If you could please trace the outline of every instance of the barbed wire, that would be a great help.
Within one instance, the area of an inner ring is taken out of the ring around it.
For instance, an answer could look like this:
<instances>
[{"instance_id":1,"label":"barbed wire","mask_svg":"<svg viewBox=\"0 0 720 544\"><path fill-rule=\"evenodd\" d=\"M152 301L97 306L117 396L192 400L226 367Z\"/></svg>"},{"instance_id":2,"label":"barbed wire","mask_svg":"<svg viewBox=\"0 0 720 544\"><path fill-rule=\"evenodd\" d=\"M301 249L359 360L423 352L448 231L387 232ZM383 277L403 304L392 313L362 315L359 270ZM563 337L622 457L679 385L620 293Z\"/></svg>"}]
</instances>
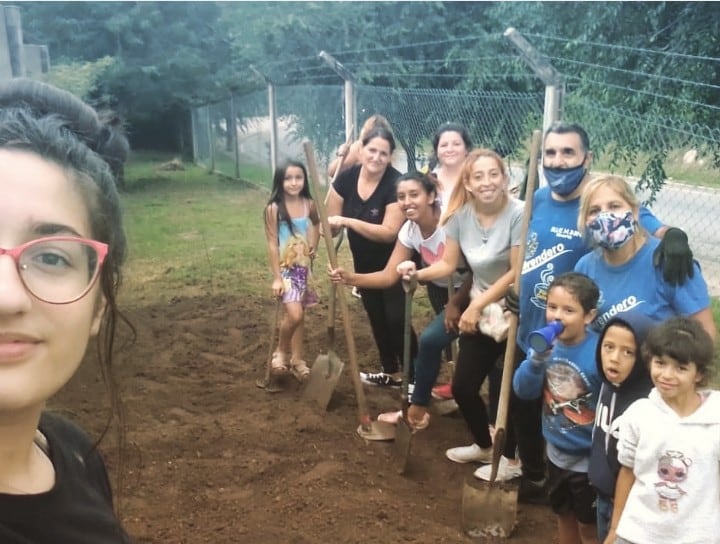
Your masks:
<instances>
[{"instance_id":1,"label":"barbed wire","mask_svg":"<svg viewBox=\"0 0 720 544\"><path fill-rule=\"evenodd\" d=\"M720 63L720 58L689 54L665 51L643 48L614 44L610 44L572 39L562 38L555 36L549 36L541 34L524 33L524 36L544 39L564 43L571 43L575 45L587 45L605 48L631 51L645 53L655 54L679 58L708 61Z\"/></svg>"},{"instance_id":2,"label":"barbed wire","mask_svg":"<svg viewBox=\"0 0 720 544\"><path fill-rule=\"evenodd\" d=\"M675 82L685 84L710 88L715 89L720 89L720 85L715 85L706 83L660 75L661 74L651 74L644 72L631 70L609 66L602 65L569 59L562 57L549 56L546 58L553 60L581 66L585 66L595 68L623 73L633 75L638 75L649 78Z\"/></svg>"},{"instance_id":3,"label":"barbed wire","mask_svg":"<svg viewBox=\"0 0 720 544\"><path fill-rule=\"evenodd\" d=\"M670 101L680 102L695 106L716 110L720 110L720 107L691 100L685 99L675 96L664 95L644 90L627 87L593 79L566 75L565 79L585 83L587 82L633 93L642 94Z\"/></svg>"}]
</instances>

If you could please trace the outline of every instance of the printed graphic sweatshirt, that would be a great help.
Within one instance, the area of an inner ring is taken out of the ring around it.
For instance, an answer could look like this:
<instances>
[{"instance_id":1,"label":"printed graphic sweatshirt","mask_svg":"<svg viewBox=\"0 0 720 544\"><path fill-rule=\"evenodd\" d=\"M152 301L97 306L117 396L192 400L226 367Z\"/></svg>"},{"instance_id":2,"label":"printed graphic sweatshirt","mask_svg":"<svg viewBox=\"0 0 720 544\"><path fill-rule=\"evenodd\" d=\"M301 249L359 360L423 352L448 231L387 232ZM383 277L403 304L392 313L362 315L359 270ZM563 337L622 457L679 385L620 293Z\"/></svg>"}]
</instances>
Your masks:
<instances>
[{"instance_id":1,"label":"printed graphic sweatshirt","mask_svg":"<svg viewBox=\"0 0 720 544\"><path fill-rule=\"evenodd\" d=\"M630 492L617 529L617 535L631 542L659 544L720 544L720 391L705 391L701 393L703 402L695 412L685 417L680 416L666 404L657 390L652 389L647 399L641 399L632 404L619 419L618 461L634 471L635 481Z\"/></svg>"}]
</instances>

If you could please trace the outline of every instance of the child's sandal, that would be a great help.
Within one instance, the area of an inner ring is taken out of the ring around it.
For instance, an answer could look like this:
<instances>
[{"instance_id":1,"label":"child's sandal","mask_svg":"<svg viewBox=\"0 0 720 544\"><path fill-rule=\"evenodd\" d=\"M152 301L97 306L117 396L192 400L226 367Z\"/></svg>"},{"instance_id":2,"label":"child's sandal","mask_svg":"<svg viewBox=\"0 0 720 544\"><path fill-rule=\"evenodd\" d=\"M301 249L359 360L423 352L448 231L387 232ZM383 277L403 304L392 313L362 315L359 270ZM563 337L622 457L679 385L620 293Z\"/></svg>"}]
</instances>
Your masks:
<instances>
[{"instance_id":1,"label":"child's sandal","mask_svg":"<svg viewBox=\"0 0 720 544\"><path fill-rule=\"evenodd\" d=\"M273 353L271 361L271 373L274 375L282 375L286 374L288 370L288 366L285 360L284 356L279 350Z\"/></svg>"},{"instance_id":2,"label":"child's sandal","mask_svg":"<svg viewBox=\"0 0 720 544\"><path fill-rule=\"evenodd\" d=\"M310 374L310 370L305 361L300 359L296 360L291 360L290 371L292 374L298 381L303 382L307 380Z\"/></svg>"}]
</instances>

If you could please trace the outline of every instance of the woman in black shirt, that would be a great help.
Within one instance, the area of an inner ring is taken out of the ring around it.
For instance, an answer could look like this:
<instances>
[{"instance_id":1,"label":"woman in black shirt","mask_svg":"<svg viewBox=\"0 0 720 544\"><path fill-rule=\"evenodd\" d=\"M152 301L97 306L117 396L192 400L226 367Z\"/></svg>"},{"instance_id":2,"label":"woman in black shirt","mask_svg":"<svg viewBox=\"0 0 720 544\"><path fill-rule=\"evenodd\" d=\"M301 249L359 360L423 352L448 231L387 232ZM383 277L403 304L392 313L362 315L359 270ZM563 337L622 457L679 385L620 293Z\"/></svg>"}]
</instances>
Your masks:
<instances>
[{"instance_id":1,"label":"woman in black shirt","mask_svg":"<svg viewBox=\"0 0 720 544\"><path fill-rule=\"evenodd\" d=\"M346 227L356 273L367 273L383 270L392 252L400 228L404 220L404 216L396 201L395 182L401 174L390 164L395 145L393 134L383 126L376 126L363 137L359 164L348 169L341 173L328 193L327 204L330 225L334 231ZM382 369L380 373L361 373L361 378L365 383L382 386L400 386L402 382L403 326L404 293L399 282L387 289L360 289L362 303L368 316L380 357ZM411 351L414 358L417 342L413 331Z\"/></svg>"}]
</instances>

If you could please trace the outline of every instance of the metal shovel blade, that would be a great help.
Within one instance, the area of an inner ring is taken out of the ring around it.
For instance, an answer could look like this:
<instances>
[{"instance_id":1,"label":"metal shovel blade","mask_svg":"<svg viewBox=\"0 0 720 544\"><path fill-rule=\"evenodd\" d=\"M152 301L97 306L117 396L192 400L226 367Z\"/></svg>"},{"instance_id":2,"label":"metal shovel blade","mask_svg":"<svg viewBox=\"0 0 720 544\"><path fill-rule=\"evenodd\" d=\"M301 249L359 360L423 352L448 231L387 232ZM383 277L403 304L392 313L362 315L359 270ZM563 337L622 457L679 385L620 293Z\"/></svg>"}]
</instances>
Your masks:
<instances>
[{"instance_id":1,"label":"metal shovel blade","mask_svg":"<svg viewBox=\"0 0 720 544\"><path fill-rule=\"evenodd\" d=\"M321 409L326 410L344 367L344 363L339 358L332 350L326 354L322 354L317 357L313 365L305 388L302 396L304 400L315 402Z\"/></svg>"},{"instance_id":2,"label":"metal shovel blade","mask_svg":"<svg viewBox=\"0 0 720 544\"><path fill-rule=\"evenodd\" d=\"M462 527L465 533L472 538L483 538L492 537L509 538L516 524L517 512L518 490L517 485L492 482L476 487L465 481L462 496Z\"/></svg>"},{"instance_id":3,"label":"metal shovel blade","mask_svg":"<svg viewBox=\"0 0 720 544\"><path fill-rule=\"evenodd\" d=\"M402 416L398 421L396 428L395 441L395 452L394 450L396 464L399 474L404 474L407 469L411 451L413 438L415 431L411 428Z\"/></svg>"},{"instance_id":4,"label":"metal shovel blade","mask_svg":"<svg viewBox=\"0 0 720 544\"><path fill-rule=\"evenodd\" d=\"M284 390L282 387L275 383L274 384L271 377L267 378L258 378L255 383L257 387L263 389L268 393L276 393L280 392Z\"/></svg>"}]
</instances>

